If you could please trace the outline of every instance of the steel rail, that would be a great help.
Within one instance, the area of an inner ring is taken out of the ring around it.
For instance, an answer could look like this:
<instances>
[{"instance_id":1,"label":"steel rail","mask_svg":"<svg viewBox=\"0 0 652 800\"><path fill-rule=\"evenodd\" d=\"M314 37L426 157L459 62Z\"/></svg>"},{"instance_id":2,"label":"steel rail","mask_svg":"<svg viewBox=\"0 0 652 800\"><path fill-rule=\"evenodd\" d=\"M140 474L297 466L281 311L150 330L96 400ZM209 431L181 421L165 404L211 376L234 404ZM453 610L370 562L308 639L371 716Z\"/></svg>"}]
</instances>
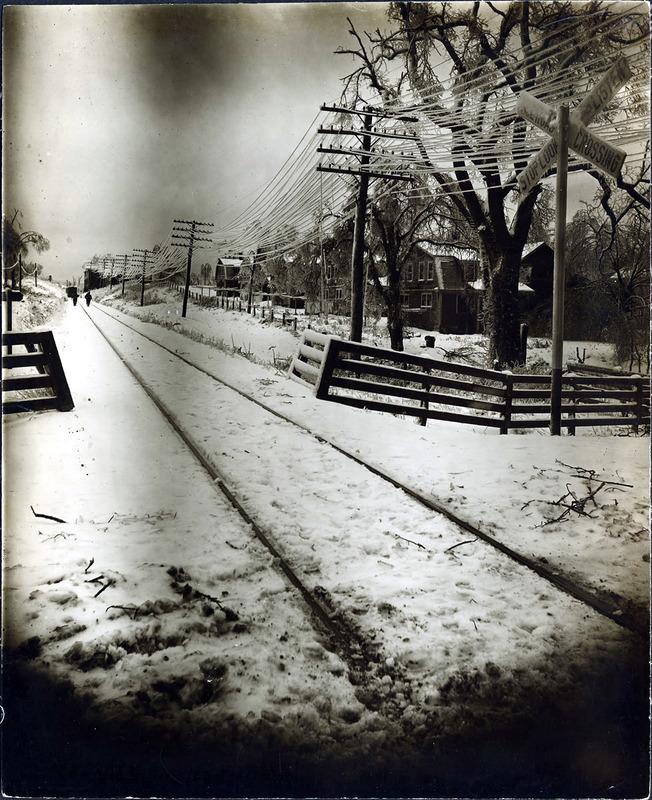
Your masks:
<instances>
[{"instance_id":1,"label":"steel rail","mask_svg":"<svg viewBox=\"0 0 652 800\"><path fill-rule=\"evenodd\" d=\"M210 461L195 440L184 429L176 415L152 389L137 369L121 354L116 346L93 319L88 310L83 308L93 325L157 408L169 425L189 449L211 479L214 486L220 491L262 544L267 548L288 580L298 591L321 627L332 639L334 645L350 667L355 670L363 669L369 660L378 661L371 651L376 650L377 646L359 636L334 609L319 600L303 582L269 536L252 517L230 489L224 476ZM141 333L102 309L111 319L121 323L134 332ZM162 347L173 355L177 355L144 334L140 334L149 341ZM187 362L215 380L214 376Z\"/></svg>"},{"instance_id":2,"label":"steel rail","mask_svg":"<svg viewBox=\"0 0 652 800\"><path fill-rule=\"evenodd\" d=\"M95 307L115 322L119 323L219 383L278 418L302 430L387 482L430 510L443 516L463 530L475 536L553 585L559 590L578 600L622 627L648 640L650 634L649 625L645 624L633 614L562 575L511 548L476 526L460 517L437 501L402 483L380 467L369 463L345 448L316 433L309 428L276 410L228 382L133 327L96 304ZM205 459L194 444L190 444L185 433L172 424L203 464ZM122 357L107 337L100 331L104 337L139 382L143 383L133 368ZM143 384L148 394L160 408L159 402ZM319 617L324 614L332 620L320 605ZM163 414L172 418L172 413L167 408ZM249 517L249 524L256 525ZM99 328L89 315L89 319ZM237 501L228 497L232 503Z\"/></svg>"}]
</instances>

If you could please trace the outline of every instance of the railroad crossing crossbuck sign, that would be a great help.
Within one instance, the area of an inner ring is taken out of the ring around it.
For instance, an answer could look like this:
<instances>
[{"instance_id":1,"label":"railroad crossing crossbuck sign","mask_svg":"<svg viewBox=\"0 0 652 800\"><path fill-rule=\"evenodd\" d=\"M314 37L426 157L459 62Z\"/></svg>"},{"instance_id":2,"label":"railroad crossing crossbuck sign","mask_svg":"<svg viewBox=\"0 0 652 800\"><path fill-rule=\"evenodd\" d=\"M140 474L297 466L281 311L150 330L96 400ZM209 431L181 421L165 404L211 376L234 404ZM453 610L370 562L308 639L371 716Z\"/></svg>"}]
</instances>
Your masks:
<instances>
[{"instance_id":1,"label":"railroad crossing crossbuck sign","mask_svg":"<svg viewBox=\"0 0 652 800\"><path fill-rule=\"evenodd\" d=\"M606 106L621 87L630 79L631 73L626 58L620 58L569 116L568 147L600 169L614 177L618 177L626 156L625 152L609 143L588 130L587 126L596 115ZM519 187L522 193L528 193L554 164L558 151L557 115L555 110L537 98L523 90L519 97L517 105L517 113L522 117L550 135L552 139L532 158L518 177Z\"/></svg>"}]
</instances>

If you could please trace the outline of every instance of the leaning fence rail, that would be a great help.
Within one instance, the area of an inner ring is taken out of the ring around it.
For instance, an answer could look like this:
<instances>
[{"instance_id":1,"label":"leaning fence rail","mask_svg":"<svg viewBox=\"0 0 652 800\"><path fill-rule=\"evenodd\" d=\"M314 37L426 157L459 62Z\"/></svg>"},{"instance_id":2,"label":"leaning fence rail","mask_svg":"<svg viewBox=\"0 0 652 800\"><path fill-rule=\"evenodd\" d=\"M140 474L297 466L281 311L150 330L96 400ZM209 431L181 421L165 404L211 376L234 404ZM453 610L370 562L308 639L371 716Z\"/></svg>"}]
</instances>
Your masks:
<instances>
[{"instance_id":1,"label":"leaning fence rail","mask_svg":"<svg viewBox=\"0 0 652 800\"><path fill-rule=\"evenodd\" d=\"M290 369L290 377L313 388L318 398L360 408L417 417L424 426L428 419L433 419L498 428L503 435L510 430L550 426L550 375L518 375L399 352L343 340L306 330ZM649 378L635 375L617 377L564 375L562 381L562 425L572 434L580 426L627 426L635 429L650 422Z\"/></svg>"},{"instance_id":2,"label":"leaning fence rail","mask_svg":"<svg viewBox=\"0 0 652 800\"><path fill-rule=\"evenodd\" d=\"M298 349L290 365L289 376L294 380L315 389L320 382L321 372L323 368L326 348L332 337L317 332L311 329L305 329Z\"/></svg>"}]
</instances>

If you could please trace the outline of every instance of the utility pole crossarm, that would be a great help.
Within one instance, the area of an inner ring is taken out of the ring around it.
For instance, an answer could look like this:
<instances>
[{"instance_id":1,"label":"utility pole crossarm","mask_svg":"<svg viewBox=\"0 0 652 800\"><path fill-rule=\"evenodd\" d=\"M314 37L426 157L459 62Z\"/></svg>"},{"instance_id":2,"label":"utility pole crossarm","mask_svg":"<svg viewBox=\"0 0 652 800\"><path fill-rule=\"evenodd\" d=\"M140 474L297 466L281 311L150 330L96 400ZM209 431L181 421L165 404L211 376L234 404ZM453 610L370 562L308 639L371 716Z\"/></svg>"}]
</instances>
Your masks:
<instances>
[{"instance_id":1,"label":"utility pole crossarm","mask_svg":"<svg viewBox=\"0 0 652 800\"><path fill-rule=\"evenodd\" d=\"M411 161L417 161L417 157L411 154L399 153L388 150L373 150L369 151L338 147L330 145L328 147L320 146L317 147L317 152L350 155L362 155L364 154L373 156L377 158L384 158L388 159L393 158Z\"/></svg>"},{"instance_id":2,"label":"utility pole crossarm","mask_svg":"<svg viewBox=\"0 0 652 800\"><path fill-rule=\"evenodd\" d=\"M376 178L409 181L413 180L413 176L408 176L389 173L378 172L370 170L349 168L345 167L333 167L326 165L318 164L315 171L322 172L329 172L346 174L359 175Z\"/></svg>"},{"instance_id":3,"label":"utility pole crossarm","mask_svg":"<svg viewBox=\"0 0 652 800\"><path fill-rule=\"evenodd\" d=\"M389 138L413 141L418 141L418 137L414 135L372 130L368 132L362 130L338 128L329 128L319 127L317 132L322 134L343 135L370 136L374 137Z\"/></svg>"},{"instance_id":4,"label":"utility pole crossarm","mask_svg":"<svg viewBox=\"0 0 652 800\"><path fill-rule=\"evenodd\" d=\"M350 109L343 107L331 106L323 104L320 110L329 112L355 114L360 115L371 114L377 117L386 118L415 123L419 121L417 117L408 116L400 114L395 114L384 111L378 111L369 106L366 109L361 111L354 109Z\"/></svg>"}]
</instances>

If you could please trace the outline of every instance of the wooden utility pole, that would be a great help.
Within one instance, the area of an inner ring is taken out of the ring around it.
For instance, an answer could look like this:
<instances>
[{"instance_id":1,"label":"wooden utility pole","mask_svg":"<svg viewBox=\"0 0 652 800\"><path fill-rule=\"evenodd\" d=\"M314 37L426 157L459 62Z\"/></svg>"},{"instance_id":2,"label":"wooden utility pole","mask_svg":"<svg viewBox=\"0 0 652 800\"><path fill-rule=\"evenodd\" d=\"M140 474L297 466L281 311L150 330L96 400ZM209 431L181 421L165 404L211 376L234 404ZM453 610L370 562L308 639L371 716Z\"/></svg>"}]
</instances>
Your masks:
<instances>
[{"instance_id":1,"label":"wooden utility pole","mask_svg":"<svg viewBox=\"0 0 652 800\"><path fill-rule=\"evenodd\" d=\"M107 267L107 263L110 263L110 277L109 284L110 288L112 285L112 281L113 271L115 260L114 258L110 259L104 259L103 264L103 271L105 272Z\"/></svg>"},{"instance_id":2,"label":"wooden utility pole","mask_svg":"<svg viewBox=\"0 0 652 800\"><path fill-rule=\"evenodd\" d=\"M142 267L141 290L141 297L140 306L142 307L144 304L144 296L145 284L146 268L148 264L148 259L152 252L146 249L134 249L134 253L140 253L144 254L139 258L142 258Z\"/></svg>"},{"instance_id":3,"label":"wooden utility pole","mask_svg":"<svg viewBox=\"0 0 652 800\"><path fill-rule=\"evenodd\" d=\"M115 260L120 259L124 259L121 278L122 282L122 295L124 295L125 282L125 278L128 256L124 254L115 255Z\"/></svg>"},{"instance_id":4,"label":"wooden utility pole","mask_svg":"<svg viewBox=\"0 0 652 800\"><path fill-rule=\"evenodd\" d=\"M175 223L191 227L183 228L174 227L173 230L181 231L183 235L179 234L172 234L172 239L176 238L181 241L171 241L172 246L188 248L187 268L182 310L182 318L186 316L189 291L191 272L192 255L194 250L203 247L202 245L196 245L197 241L212 242L211 238L197 236L198 233L210 234L210 232L201 228L213 227L213 223L205 223L194 221L173 220Z\"/></svg>"},{"instance_id":5,"label":"wooden utility pole","mask_svg":"<svg viewBox=\"0 0 652 800\"><path fill-rule=\"evenodd\" d=\"M370 169L371 159L375 154L371 149L372 137L377 137L408 140L416 140L416 136L391 132L371 130L374 116L412 122L416 122L417 118L389 114L366 107L363 111L322 105L322 110L340 113L356 114L362 117L362 129L337 129L319 128L318 133L335 134L352 134L360 137L362 150L354 150L335 147L318 147L318 152L351 155L357 156L360 160L356 169L339 166L335 167L318 164L317 171L360 175L360 179L356 208L352 254L351 281L351 318L350 341L361 342L362 337L364 302L364 244L369 181L370 177L376 177L395 180L412 180L410 176L389 173Z\"/></svg>"},{"instance_id":6,"label":"wooden utility pole","mask_svg":"<svg viewBox=\"0 0 652 800\"><path fill-rule=\"evenodd\" d=\"M258 258L260 252L260 248L258 248L252 258L252 262L251 267L249 283L247 298L247 313L250 314L253 303L253 290L255 270Z\"/></svg>"},{"instance_id":7,"label":"wooden utility pole","mask_svg":"<svg viewBox=\"0 0 652 800\"><path fill-rule=\"evenodd\" d=\"M361 139L363 154L360 159L361 174L359 184L354 230L351 273L351 328L350 337L351 341L362 342L364 290L364 249L365 227L368 195L369 175L364 173L364 169L369 167L370 162L371 138L372 116L366 113L363 118L363 128L365 132Z\"/></svg>"},{"instance_id":8,"label":"wooden utility pole","mask_svg":"<svg viewBox=\"0 0 652 800\"><path fill-rule=\"evenodd\" d=\"M567 196L569 121L569 107L563 104L558 107L557 122L558 150L557 155L556 196L556 229L554 253L552 339L551 378L551 410L550 429L551 435L561 435L562 377L564 331L565 258Z\"/></svg>"}]
</instances>

